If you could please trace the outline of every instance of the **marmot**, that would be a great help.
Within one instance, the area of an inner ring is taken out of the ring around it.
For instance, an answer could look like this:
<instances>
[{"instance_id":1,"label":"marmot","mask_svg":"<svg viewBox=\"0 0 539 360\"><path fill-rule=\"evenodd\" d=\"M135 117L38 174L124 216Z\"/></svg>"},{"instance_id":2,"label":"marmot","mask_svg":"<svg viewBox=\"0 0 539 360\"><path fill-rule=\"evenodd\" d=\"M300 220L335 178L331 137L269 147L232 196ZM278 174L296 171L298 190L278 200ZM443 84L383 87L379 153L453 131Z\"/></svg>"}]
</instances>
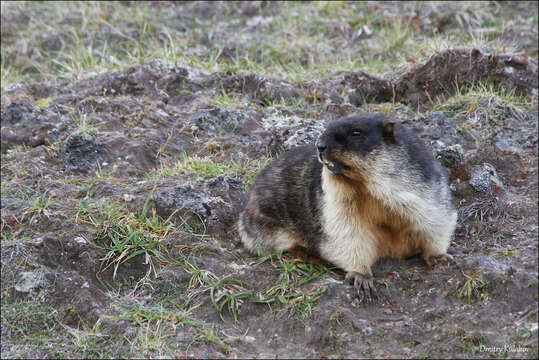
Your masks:
<instances>
[{"instance_id":1,"label":"marmot","mask_svg":"<svg viewBox=\"0 0 539 360\"><path fill-rule=\"evenodd\" d=\"M446 252L456 225L457 214L453 205L445 169L434 158L417 135L407 127L379 113L362 113L331 122L315 144L298 147L284 153L259 173L248 192L245 208L240 214L238 227L242 243L252 252L259 254L266 251L298 251L334 264L347 272L345 280L353 284L360 297L371 300L376 295L371 267L379 258L404 258L420 253L430 267L440 260L449 261L453 258Z\"/></svg>"}]
</instances>

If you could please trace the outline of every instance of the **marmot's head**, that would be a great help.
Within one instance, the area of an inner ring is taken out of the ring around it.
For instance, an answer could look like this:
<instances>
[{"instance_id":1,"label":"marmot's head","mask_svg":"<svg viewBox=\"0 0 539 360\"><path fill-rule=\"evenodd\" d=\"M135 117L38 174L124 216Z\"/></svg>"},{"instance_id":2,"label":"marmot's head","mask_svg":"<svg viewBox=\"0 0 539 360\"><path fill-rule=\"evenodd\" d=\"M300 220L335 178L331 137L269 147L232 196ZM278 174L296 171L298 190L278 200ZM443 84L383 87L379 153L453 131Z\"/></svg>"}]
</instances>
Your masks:
<instances>
[{"instance_id":1,"label":"marmot's head","mask_svg":"<svg viewBox=\"0 0 539 360\"><path fill-rule=\"evenodd\" d=\"M363 180L374 162L373 156L383 156L385 145L395 144L394 129L395 123L383 114L375 113L363 113L353 116L342 118L328 124L326 129L316 143L319 159L332 174L358 180Z\"/></svg>"}]
</instances>

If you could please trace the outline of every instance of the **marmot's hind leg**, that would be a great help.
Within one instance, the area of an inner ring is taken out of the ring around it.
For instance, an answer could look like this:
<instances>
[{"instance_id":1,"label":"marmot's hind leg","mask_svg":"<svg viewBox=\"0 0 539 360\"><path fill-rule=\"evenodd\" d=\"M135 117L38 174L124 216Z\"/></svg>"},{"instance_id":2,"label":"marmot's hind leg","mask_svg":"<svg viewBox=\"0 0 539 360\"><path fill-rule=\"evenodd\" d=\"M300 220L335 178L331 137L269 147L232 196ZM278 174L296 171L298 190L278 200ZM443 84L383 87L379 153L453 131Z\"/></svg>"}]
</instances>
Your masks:
<instances>
[{"instance_id":1,"label":"marmot's hind leg","mask_svg":"<svg viewBox=\"0 0 539 360\"><path fill-rule=\"evenodd\" d=\"M273 226L268 226L268 219L250 216L242 213L238 222L238 228L241 240L248 250L258 255L269 252L278 251L286 251L298 245L298 240L294 233L282 228Z\"/></svg>"}]
</instances>

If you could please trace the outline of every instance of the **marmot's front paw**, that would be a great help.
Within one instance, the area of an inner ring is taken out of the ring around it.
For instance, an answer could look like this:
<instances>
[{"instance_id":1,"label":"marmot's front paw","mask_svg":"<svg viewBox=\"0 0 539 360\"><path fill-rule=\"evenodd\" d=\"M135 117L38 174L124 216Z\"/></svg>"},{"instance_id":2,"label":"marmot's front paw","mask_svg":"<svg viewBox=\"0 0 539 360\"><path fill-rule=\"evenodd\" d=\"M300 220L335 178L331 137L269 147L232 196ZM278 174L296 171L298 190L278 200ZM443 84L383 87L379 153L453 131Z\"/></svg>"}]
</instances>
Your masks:
<instances>
[{"instance_id":1,"label":"marmot's front paw","mask_svg":"<svg viewBox=\"0 0 539 360\"><path fill-rule=\"evenodd\" d=\"M356 291L361 303L365 300L368 302L372 302L377 299L378 299L378 295L374 285L374 279L372 275L367 275L356 272L348 272L345 277L345 283L349 284L354 286L354 290Z\"/></svg>"},{"instance_id":2,"label":"marmot's front paw","mask_svg":"<svg viewBox=\"0 0 539 360\"><path fill-rule=\"evenodd\" d=\"M440 263L445 263L448 265L450 264L455 265L456 263L451 254L442 254L434 256L432 255L424 258L427 264L431 267L432 267Z\"/></svg>"}]
</instances>

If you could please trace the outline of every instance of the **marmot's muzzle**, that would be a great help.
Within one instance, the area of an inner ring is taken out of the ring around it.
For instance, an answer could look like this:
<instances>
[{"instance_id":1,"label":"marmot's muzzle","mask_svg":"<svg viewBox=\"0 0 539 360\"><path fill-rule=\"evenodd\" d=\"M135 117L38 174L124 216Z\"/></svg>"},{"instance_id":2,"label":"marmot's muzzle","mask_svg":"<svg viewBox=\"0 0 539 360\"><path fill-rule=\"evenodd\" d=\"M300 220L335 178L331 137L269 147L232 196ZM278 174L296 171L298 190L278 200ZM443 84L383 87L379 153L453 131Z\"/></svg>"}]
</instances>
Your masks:
<instances>
[{"instance_id":1,"label":"marmot's muzzle","mask_svg":"<svg viewBox=\"0 0 539 360\"><path fill-rule=\"evenodd\" d=\"M317 141L316 146L318 150L318 157L321 163L325 165L328 165L327 157L326 152L327 147L321 140Z\"/></svg>"},{"instance_id":2,"label":"marmot's muzzle","mask_svg":"<svg viewBox=\"0 0 539 360\"><path fill-rule=\"evenodd\" d=\"M347 166L338 161L334 161L332 158L328 158L328 154L327 147L319 142L316 144L318 151L318 159L333 175L342 176L344 175L343 172L344 169L348 168Z\"/></svg>"}]
</instances>

